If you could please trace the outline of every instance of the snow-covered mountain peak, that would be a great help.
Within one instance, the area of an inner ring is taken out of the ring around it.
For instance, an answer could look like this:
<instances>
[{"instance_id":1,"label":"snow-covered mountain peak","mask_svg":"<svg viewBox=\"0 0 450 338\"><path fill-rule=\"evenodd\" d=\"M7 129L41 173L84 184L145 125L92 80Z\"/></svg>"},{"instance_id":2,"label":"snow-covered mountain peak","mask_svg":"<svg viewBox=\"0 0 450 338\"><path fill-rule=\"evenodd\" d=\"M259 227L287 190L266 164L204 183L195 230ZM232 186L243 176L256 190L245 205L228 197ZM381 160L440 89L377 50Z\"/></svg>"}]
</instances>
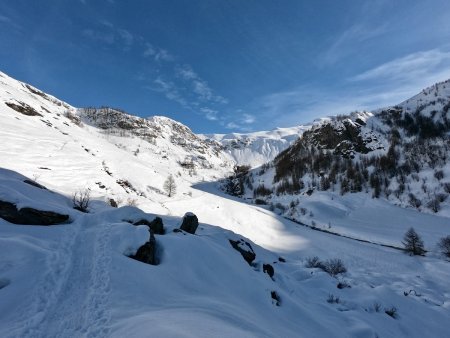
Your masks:
<instances>
[{"instance_id":1,"label":"snow-covered mountain peak","mask_svg":"<svg viewBox=\"0 0 450 338\"><path fill-rule=\"evenodd\" d=\"M224 147L226 152L230 154L239 165L249 165L252 167L257 167L271 160L295 141L304 131L309 129L312 125L303 125L299 126L286 128L278 128L268 131L263 131L248 133L211 134L204 137L220 142Z\"/></svg>"}]
</instances>

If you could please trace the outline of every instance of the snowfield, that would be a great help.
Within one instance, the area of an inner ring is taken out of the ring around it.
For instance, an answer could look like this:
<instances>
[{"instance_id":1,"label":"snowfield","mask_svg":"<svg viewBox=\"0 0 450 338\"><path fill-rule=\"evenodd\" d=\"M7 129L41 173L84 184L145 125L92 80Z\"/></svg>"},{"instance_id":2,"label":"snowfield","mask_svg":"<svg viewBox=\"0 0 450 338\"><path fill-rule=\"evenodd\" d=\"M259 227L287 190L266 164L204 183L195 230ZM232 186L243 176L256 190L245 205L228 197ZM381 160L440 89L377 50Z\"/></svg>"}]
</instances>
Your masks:
<instances>
[{"instance_id":1,"label":"snowfield","mask_svg":"<svg viewBox=\"0 0 450 338\"><path fill-rule=\"evenodd\" d=\"M12 224L0 217L0 337L421 337L448 337L450 317L450 263L440 255L435 245L438 239L450 234L449 217L400 208L382 199L375 200L364 194L339 195L325 192L302 197L300 202L309 212L298 216L298 223L288 220L265 206L256 206L222 193L217 181L230 173L234 162L226 152L206 152L201 160L188 168L180 165L188 157L198 158L196 151L174 142L174 124L163 119L158 121L168 127L151 142L129 134L108 134L85 121L78 125L68 118L67 111L77 116L77 109L47 95L36 94L23 84L0 73L0 139L3 145L0 152L0 201L13 203L19 208L27 207L69 215L69 220L59 225L45 226ZM165 235L155 235L159 265L149 265L130 258L151 236L146 226L131 224L140 219L153 220L157 215L163 219ZM425 241L426 257L410 256L400 250L403 233L413 226ZM318 268L307 268L307 261L315 255L321 260L341 259L348 272L332 276ZM91 200L88 214L73 209L72 194L89 188ZM250 266L229 243L241 239L249 243L257 257ZM177 231L186 212L193 212L201 221L195 235ZM27 116L4 104L13 100L24 102L43 116ZM170 173L175 177L177 193L171 199L164 193L163 184ZM275 271L272 278L264 270L264 264L270 264ZM25 182L36 182L50 189L45 190ZM118 209L108 205L111 198L119 204ZM329 233L310 228L314 220L314 227L335 233Z\"/></svg>"}]
</instances>

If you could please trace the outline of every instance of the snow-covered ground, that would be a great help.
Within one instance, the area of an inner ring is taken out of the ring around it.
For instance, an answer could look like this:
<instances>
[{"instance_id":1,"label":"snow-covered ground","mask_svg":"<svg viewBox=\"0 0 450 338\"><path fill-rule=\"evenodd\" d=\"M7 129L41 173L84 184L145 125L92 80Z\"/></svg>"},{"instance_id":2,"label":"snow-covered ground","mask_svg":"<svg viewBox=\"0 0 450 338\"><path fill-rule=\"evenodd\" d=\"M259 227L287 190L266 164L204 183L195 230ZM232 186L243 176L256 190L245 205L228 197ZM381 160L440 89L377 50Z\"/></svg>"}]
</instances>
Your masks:
<instances>
[{"instance_id":1,"label":"snow-covered ground","mask_svg":"<svg viewBox=\"0 0 450 338\"><path fill-rule=\"evenodd\" d=\"M36 108L43 116L26 116L0 103L0 164L0 200L14 203L18 206L53 211L69 215L69 223L49 227L11 224L0 218L0 337L346 337L448 337L450 314L450 263L439 255L434 246L438 238L450 234L450 219L440 216L423 214L359 194L340 197L329 193L316 193L301 202L308 211L300 221L352 237L377 243L400 246L404 231L411 226L423 237L428 254L424 257L410 256L399 250L317 231L288 220L269 210L226 195L220 191L215 181L228 173L231 167L226 156L208 157L213 167L188 170L178 165L189 153L166 138L156 138L156 145L135 137L106 135L93 126L85 124L80 127L64 116L67 110L75 112L74 108L57 100L53 102L28 90L19 83L1 74L2 101L16 99ZM128 223L143 218L151 220L157 215L162 216L166 235L156 235L160 264L154 267L129 258L150 237L147 228ZM304 263L314 255L323 260L338 258L344 262L348 272L333 277L318 269L307 268ZM172 231L181 225L181 218L188 210L198 216L200 225L195 235ZM242 239L249 241L257 255L251 267L228 241ZM72 209L72 194L91 188L90 214ZM178 188L174 197L169 198L163 192L163 181L173 173ZM25 183L24 175L54 191L43 190ZM273 279L263 272L263 264L271 264L275 271ZM112 208L106 203L111 197L120 202L120 208ZM396 318L389 317L384 310L396 308ZM272 290L280 297L279 307L271 297ZM342 289L337 288L338 281L349 286ZM135 204L142 210L126 204Z\"/></svg>"}]
</instances>

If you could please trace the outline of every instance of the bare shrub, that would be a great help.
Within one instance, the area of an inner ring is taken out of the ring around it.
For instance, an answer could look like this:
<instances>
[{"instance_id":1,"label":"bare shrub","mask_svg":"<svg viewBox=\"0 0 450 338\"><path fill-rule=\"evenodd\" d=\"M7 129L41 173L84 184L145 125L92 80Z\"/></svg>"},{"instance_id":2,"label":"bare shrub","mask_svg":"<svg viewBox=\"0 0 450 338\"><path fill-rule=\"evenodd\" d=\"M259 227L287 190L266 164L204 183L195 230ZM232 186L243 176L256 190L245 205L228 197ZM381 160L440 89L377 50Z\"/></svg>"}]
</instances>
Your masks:
<instances>
[{"instance_id":1,"label":"bare shrub","mask_svg":"<svg viewBox=\"0 0 450 338\"><path fill-rule=\"evenodd\" d=\"M326 261L323 265L324 265L324 271L325 271L333 277L339 274L347 272L347 270L342 260L340 259L331 259Z\"/></svg>"},{"instance_id":2,"label":"bare shrub","mask_svg":"<svg viewBox=\"0 0 450 338\"><path fill-rule=\"evenodd\" d=\"M331 304L336 303L336 304L340 303L340 298L336 296L332 295L334 294L329 294L328 299L327 297L327 302Z\"/></svg>"},{"instance_id":3,"label":"bare shrub","mask_svg":"<svg viewBox=\"0 0 450 338\"><path fill-rule=\"evenodd\" d=\"M323 268L323 264L320 260L319 257L315 256L314 257L310 257L306 258L306 260L305 267L310 268Z\"/></svg>"},{"instance_id":4,"label":"bare shrub","mask_svg":"<svg viewBox=\"0 0 450 338\"><path fill-rule=\"evenodd\" d=\"M441 238L438 243L438 246L442 254L448 258L450 258L450 236L446 236Z\"/></svg>"},{"instance_id":5,"label":"bare shrub","mask_svg":"<svg viewBox=\"0 0 450 338\"><path fill-rule=\"evenodd\" d=\"M397 319L397 311L396 307L392 306L393 307L387 308L385 309L385 313L395 319L396 317Z\"/></svg>"},{"instance_id":6,"label":"bare shrub","mask_svg":"<svg viewBox=\"0 0 450 338\"><path fill-rule=\"evenodd\" d=\"M88 208L90 203L90 191L89 189L85 189L84 191L80 190L77 192L73 194L72 199L73 204L73 208L82 212L88 212Z\"/></svg>"},{"instance_id":7,"label":"bare shrub","mask_svg":"<svg viewBox=\"0 0 450 338\"><path fill-rule=\"evenodd\" d=\"M347 272L347 270L342 260L340 259L330 259L324 262L323 262L316 256L312 257L308 257L306 260L305 267L310 268L318 268L326 272L330 275L334 277L339 274Z\"/></svg>"}]
</instances>

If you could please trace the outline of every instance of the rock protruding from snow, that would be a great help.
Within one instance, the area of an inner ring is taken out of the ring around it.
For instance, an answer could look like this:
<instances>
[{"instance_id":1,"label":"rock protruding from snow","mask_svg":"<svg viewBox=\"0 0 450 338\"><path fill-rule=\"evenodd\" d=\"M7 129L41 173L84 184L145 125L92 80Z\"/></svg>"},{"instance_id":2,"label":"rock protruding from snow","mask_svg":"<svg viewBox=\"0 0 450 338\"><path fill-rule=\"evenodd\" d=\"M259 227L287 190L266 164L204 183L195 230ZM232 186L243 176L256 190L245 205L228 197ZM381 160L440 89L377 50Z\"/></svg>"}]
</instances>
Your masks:
<instances>
[{"instance_id":1,"label":"rock protruding from snow","mask_svg":"<svg viewBox=\"0 0 450 338\"><path fill-rule=\"evenodd\" d=\"M147 219L142 219L138 221L133 223L135 225L147 225L149 228L154 234L163 235L165 231L164 232L164 227L162 218L160 217L155 217L155 219L151 221L145 220Z\"/></svg>"},{"instance_id":2,"label":"rock protruding from snow","mask_svg":"<svg viewBox=\"0 0 450 338\"><path fill-rule=\"evenodd\" d=\"M263 264L263 272L268 274L269 276L269 277L273 278L274 274L274 269L272 265L270 264Z\"/></svg>"},{"instance_id":3,"label":"rock protruding from snow","mask_svg":"<svg viewBox=\"0 0 450 338\"><path fill-rule=\"evenodd\" d=\"M180 229L191 234L195 234L197 228L199 223L198 220L197 216L191 212L188 212L184 215L183 220Z\"/></svg>"},{"instance_id":4,"label":"rock protruding from snow","mask_svg":"<svg viewBox=\"0 0 450 338\"><path fill-rule=\"evenodd\" d=\"M50 211L44 211L31 208L27 207L19 209L18 210L16 205L10 202L0 201L0 217L11 223L15 224L34 225L42 225L46 226L50 225L59 224L68 221L69 216Z\"/></svg>"},{"instance_id":5,"label":"rock protruding from snow","mask_svg":"<svg viewBox=\"0 0 450 338\"><path fill-rule=\"evenodd\" d=\"M255 259L256 257L255 251L254 253L252 246L247 242L242 239L235 241L230 239L229 241L232 247L240 253L246 262L247 262L250 266Z\"/></svg>"},{"instance_id":6,"label":"rock protruding from snow","mask_svg":"<svg viewBox=\"0 0 450 338\"><path fill-rule=\"evenodd\" d=\"M157 246L156 241L154 234L150 231L150 237L149 241L148 241L138 249L135 255L133 255L129 256L129 257L147 264L154 265L158 265L158 260L156 256L156 250Z\"/></svg>"}]
</instances>

